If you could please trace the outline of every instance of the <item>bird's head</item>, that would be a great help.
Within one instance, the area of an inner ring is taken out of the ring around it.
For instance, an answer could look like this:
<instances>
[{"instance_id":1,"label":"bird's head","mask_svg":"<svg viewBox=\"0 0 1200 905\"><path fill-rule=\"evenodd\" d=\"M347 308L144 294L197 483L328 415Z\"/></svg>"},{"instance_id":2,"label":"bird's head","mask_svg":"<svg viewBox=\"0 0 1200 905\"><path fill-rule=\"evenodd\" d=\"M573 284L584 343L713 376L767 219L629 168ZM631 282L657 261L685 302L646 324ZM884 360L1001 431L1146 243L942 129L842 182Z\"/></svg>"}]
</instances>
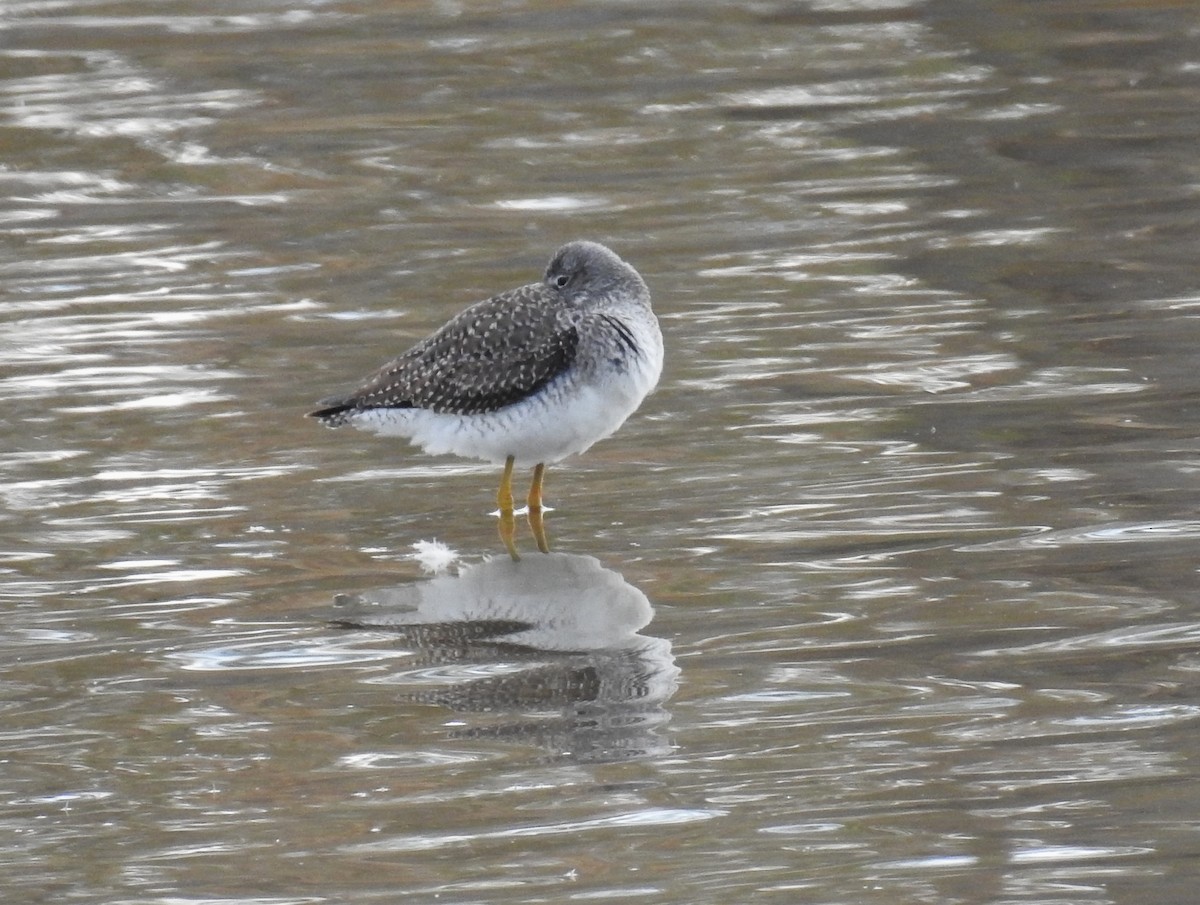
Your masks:
<instances>
[{"instance_id":1,"label":"bird's head","mask_svg":"<svg viewBox=\"0 0 1200 905\"><path fill-rule=\"evenodd\" d=\"M543 278L544 286L557 294L568 304L587 306L613 300L649 300L648 289L637 271L607 247L595 242L579 240L571 242L559 248L549 263Z\"/></svg>"}]
</instances>

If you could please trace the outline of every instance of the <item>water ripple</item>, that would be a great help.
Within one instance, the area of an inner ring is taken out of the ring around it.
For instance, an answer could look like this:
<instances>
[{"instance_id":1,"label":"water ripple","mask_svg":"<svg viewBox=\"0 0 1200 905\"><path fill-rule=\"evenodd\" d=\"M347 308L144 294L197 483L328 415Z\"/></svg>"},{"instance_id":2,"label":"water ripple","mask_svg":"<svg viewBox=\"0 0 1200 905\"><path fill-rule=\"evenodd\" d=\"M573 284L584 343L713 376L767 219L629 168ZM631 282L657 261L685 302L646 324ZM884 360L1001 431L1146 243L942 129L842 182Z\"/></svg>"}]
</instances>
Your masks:
<instances>
[{"instance_id":1,"label":"water ripple","mask_svg":"<svg viewBox=\"0 0 1200 905\"><path fill-rule=\"evenodd\" d=\"M500 830L459 833L402 835L373 842L343 847L345 851L356 853L407 852L430 851L488 840L506 840L588 833L613 829L631 829L639 827L670 827L711 820L726 815L727 811L718 809L646 808L593 819L540 825L517 826Z\"/></svg>"},{"instance_id":2,"label":"water ripple","mask_svg":"<svg viewBox=\"0 0 1200 905\"><path fill-rule=\"evenodd\" d=\"M1130 522L1118 522L1067 529L1047 529L1035 534L1014 538L964 546L959 549L965 552L976 552L1033 549L1055 549L1080 545L1105 544L1156 543L1195 540L1200 538L1200 521L1188 520L1166 520L1146 523Z\"/></svg>"}]
</instances>

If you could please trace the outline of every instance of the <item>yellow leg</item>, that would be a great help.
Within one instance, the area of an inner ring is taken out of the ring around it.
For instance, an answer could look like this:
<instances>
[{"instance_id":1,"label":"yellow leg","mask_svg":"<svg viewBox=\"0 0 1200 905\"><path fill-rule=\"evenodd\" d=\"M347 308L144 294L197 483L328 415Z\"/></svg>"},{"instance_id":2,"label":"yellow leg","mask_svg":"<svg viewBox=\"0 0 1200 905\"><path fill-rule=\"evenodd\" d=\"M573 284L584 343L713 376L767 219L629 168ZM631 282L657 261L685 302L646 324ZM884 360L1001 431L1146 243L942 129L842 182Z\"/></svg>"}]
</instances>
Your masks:
<instances>
[{"instance_id":1,"label":"yellow leg","mask_svg":"<svg viewBox=\"0 0 1200 905\"><path fill-rule=\"evenodd\" d=\"M497 502L499 509L499 535L513 561L520 561L514 538L515 530L514 506L512 491L512 476L515 459L511 454L506 461L501 483L497 496Z\"/></svg>"},{"instance_id":2,"label":"yellow leg","mask_svg":"<svg viewBox=\"0 0 1200 905\"><path fill-rule=\"evenodd\" d=\"M533 480L527 500L527 513L530 526L540 553L550 553L549 544L544 525L542 497L542 492L545 470L545 463L540 463L535 467Z\"/></svg>"},{"instance_id":3,"label":"yellow leg","mask_svg":"<svg viewBox=\"0 0 1200 905\"><path fill-rule=\"evenodd\" d=\"M527 504L530 511L542 509L542 489L544 481L545 467L545 463L540 463L535 467L533 480L527 500Z\"/></svg>"}]
</instances>

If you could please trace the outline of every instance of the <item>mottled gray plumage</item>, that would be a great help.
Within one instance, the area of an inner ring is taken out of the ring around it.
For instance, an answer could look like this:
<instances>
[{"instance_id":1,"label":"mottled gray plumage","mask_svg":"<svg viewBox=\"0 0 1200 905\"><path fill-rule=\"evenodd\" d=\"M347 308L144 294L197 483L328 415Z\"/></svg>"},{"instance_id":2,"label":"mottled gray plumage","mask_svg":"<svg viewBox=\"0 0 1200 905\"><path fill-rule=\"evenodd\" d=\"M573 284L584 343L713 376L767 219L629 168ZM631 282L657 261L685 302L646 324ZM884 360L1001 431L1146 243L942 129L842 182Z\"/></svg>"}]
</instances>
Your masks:
<instances>
[{"instance_id":1,"label":"mottled gray plumage","mask_svg":"<svg viewBox=\"0 0 1200 905\"><path fill-rule=\"evenodd\" d=\"M326 407L311 414L330 425L343 423L353 412L370 408L419 408L441 413L466 415L494 411L534 393L573 362L579 334L555 304L552 291L542 284L532 284L497 295L466 309L425 340L383 367L356 391L346 396L321 400Z\"/></svg>"},{"instance_id":2,"label":"mottled gray plumage","mask_svg":"<svg viewBox=\"0 0 1200 905\"><path fill-rule=\"evenodd\" d=\"M611 334L610 345L623 354L638 354L637 343L630 329L610 314L584 314L586 300L624 289L649 296L636 273L606 249L593 243L577 242L562 247L549 264L542 281L507 291L465 309L432 335L383 367L354 392L321 400L324 407L309 414L330 426L340 426L364 410L416 408L444 414L469 415L493 412L531 396L573 365L579 345L579 327L585 320Z\"/></svg>"}]
</instances>

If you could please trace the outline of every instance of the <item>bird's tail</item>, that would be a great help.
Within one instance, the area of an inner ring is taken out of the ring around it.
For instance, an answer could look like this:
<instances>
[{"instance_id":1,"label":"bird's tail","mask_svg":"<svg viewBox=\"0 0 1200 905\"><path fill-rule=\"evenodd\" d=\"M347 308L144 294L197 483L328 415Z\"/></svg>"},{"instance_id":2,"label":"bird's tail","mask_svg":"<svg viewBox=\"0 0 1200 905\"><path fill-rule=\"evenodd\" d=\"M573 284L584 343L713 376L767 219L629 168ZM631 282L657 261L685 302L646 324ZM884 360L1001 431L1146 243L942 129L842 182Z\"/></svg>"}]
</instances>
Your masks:
<instances>
[{"instance_id":1,"label":"bird's tail","mask_svg":"<svg viewBox=\"0 0 1200 905\"><path fill-rule=\"evenodd\" d=\"M307 416L317 419L326 427L335 428L348 423L353 413L357 410L355 406L338 397L331 397L320 401L321 408L307 413Z\"/></svg>"}]
</instances>

